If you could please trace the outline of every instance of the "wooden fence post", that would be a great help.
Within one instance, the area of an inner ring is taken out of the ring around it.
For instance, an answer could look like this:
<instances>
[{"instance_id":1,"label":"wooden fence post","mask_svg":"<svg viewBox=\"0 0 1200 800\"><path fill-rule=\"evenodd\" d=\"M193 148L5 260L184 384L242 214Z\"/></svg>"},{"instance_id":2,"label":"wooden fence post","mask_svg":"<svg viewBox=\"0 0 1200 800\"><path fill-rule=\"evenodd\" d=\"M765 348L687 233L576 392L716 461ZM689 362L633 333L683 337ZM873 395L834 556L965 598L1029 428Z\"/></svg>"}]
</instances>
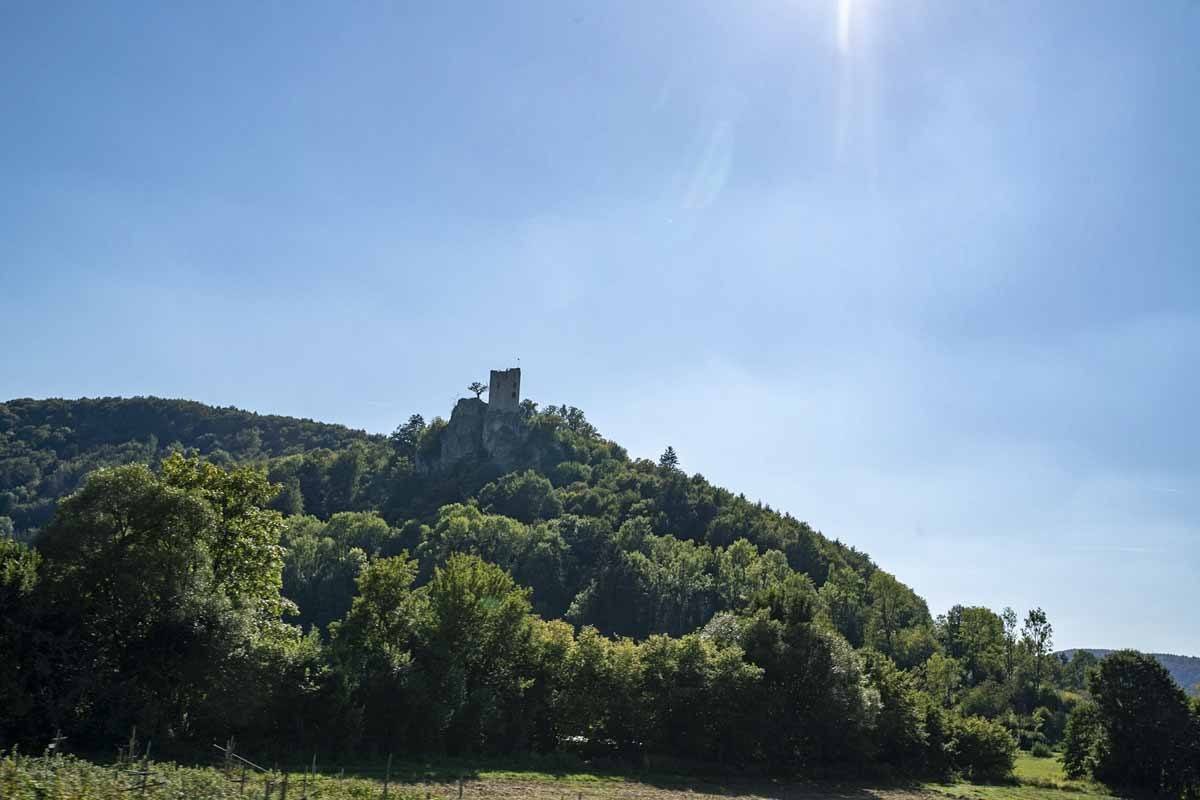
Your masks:
<instances>
[{"instance_id":1,"label":"wooden fence post","mask_svg":"<svg viewBox=\"0 0 1200 800\"><path fill-rule=\"evenodd\" d=\"M151 742L148 741L147 747L143 759L142 771L140 789L140 795L144 798L145 796L148 782L149 770L149 757L151 745Z\"/></svg>"}]
</instances>

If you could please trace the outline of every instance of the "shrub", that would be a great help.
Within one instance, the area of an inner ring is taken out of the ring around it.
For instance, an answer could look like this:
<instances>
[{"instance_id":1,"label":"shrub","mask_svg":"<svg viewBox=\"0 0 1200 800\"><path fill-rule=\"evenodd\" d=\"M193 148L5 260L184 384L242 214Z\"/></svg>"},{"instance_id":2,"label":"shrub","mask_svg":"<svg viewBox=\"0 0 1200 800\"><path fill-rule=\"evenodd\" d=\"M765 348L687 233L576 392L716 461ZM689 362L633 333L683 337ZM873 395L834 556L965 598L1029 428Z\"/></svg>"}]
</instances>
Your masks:
<instances>
[{"instance_id":1,"label":"shrub","mask_svg":"<svg viewBox=\"0 0 1200 800\"><path fill-rule=\"evenodd\" d=\"M1091 777L1095 767L1097 745L1102 735L1098 710L1093 703L1081 703L1074 708L1068 719L1064 739L1063 769L1067 777L1074 779Z\"/></svg>"},{"instance_id":2,"label":"shrub","mask_svg":"<svg viewBox=\"0 0 1200 800\"><path fill-rule=\"evenodd\" d=\"M954 768L972 781L1002 780L1010 776L1015 762L1016 743L1004 727L998 723L978 717L967 717L958 719L954 725L951 749Z\"/></svg>"},{"instance_id":3,"label":"shrub","mask_svg":"<svg viewBox=\"0 0 1200 800\"><path fill-rule=\"evenodd\" d=\"M1048 758L1052 756L1053 752L1049 746L1044 743L1038 742L1033 745L1030 752L1033 757L1040 758Z\"/></svg>"}]
</instances>

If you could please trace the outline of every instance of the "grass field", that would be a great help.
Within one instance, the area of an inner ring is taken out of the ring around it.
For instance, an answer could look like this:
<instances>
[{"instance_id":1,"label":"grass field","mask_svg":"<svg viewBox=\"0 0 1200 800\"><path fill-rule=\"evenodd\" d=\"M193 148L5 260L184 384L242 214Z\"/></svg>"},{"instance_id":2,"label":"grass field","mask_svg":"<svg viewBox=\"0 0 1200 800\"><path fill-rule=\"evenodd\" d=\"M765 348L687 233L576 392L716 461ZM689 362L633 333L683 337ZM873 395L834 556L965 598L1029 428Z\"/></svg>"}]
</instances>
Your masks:
<instances>
[{"instance_id":1,"label":"grass field","mask_svg":"<svg viewBox=\"0 0 1200 800\"><path fill-rule=\"evenodd\" d=\"M527 768L452 761L396 763L392 771L387 800L518 800L752 800L936 800L949 797L961 800L1108 800L1101 786L1066 780L1057 759L1018 758L1015 782L999 785L935 784L913 787L880 787L822 782L786 782L687 777L678 775L623 775L569 768L552 762ZM9 755L0 756L0 799L11 800L142 800L141 777L134 768L97 764L69 757L47 758ZM185 767L167 763L151 763L144 796L148 800L281 800L282 772L267 776L247 774L245 787L239 785L240 772L231 777L213 767ZM380 800L383 796L383 770L371 768L305 779L302 773L288 773L287 800L357 800ZM267 781L273 786L268 796Z\"/></svg>"},{"instance_id":2,"label":"grass field","mask_svg":"<svg viewBox=\"0 0 1200 800\"><path fill-rule=\"evenodd\" d=\"M993 785L979 785L962 782L950 784L927 784L925 789L961 800L1109 800L1113 797L1105 787L1090 781L1077 781L1068 779L1063 773L1061 762L1057 756L1052 758L1036 758L1019 752L1014 770L1015 782Z\"/></svg>"}]
</instances>

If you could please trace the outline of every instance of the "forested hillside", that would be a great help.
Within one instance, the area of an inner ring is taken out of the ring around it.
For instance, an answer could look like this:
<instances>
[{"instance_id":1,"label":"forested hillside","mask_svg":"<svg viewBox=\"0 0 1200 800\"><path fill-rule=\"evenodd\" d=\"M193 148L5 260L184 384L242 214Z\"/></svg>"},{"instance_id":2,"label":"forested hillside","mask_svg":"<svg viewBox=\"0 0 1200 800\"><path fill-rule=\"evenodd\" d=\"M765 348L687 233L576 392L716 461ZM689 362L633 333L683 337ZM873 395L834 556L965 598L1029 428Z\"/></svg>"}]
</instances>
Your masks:
<instances>
[{"instance_id":1,"label":"forested hillside","mask_svg":"<svg viewBox=\"0 0 1200 800\"><path fill-rule=\"evenodd\" d=\"M922 598L859 551L823 535L806 523L686 473L670 446L657 461L634 459L595 429L577 407L524 403L518 411L494 412L478 398L460 400L449 420L411 417L388 438L302 421L163 400L17 401L0 406L5 524L32 544L0 536L0 652L10 653L13 669L0 675L0 742L36 742L60 728L76 742L100 746L137 730L182 753L231 736L260 751L491 753L569 750L635 760L650 754L791 772L864 770L996 777L1009 771L1016 746L1045 749L1062 741L1077 709L1090 710L1098 659L1084 652L1067 659L1052 656L1053 628L1044 613L956 606L934 620ZM1153 708L1174 708L1170 694Z\"/></svg>"},{"instance_id":2,"label":"forested hillside","mask_svg":"<svg viewBox=\"0 0 1200 800\"><path fill-rule=\"evenodd\" d=\"M1187 656L1161 653L1150 653L1149 655L1162 664L1179 686L1190 693L1196 695L1200 695L1200 657ZM1085 651L1100 660L1110 655L1116 651L1105 649L1089 649ZM1078 650L1065 650L1060 653L1063 658L1070 660Z\"/></svg>"},{"instance_id":3,"label":"forested hillside","mask_svg":"<svg viewBox=\"0 0 1200 800\"><path fill-rule=\"evenodd\" d=\"M193 401L143 397L64 400L17 399L0 404L0 517L9 517L19 537L50 522L58 499L77 489L86 474L99 467L130 463L155 463L172 450L191 450L218 464L253 461L322 449L340 451L356 441L366 443L382 439L338 425L209 406Z\"/></svg>"},{"instance_id":4,"label":"forested hillside","mask_svg":"<svg viewBox=\"0 0 1200 800\"><path fill-rule=\"evenodd\" d=\"M408 551L422 559L424 576L452 551L472 551L507 568L533 588L535 609L549 618L567 615L620 634L686 633L753 590L793 572L805 573L818 588L832 576L827 594L846 598L835 606L841 628L856 647L870 636L890 638L896 650L911 649L905 660L917 660L928 647L929 612L921 600L885 573L874 577L877 594L889 589L897 598L887 619L876 619L870 631L868 583L877 572L867 555L827 539L804 523L682 472L673 464L630 460L621 447L600 437L578 408L550 406L543 414L527 403L522 423L526 446L506 464L472 449L438 468L421 468L441 459L443 441L456 433L447 421L411 418L389 438L315 422L154 398L18 401L0 405L0 506L18 538L28 538L52 517L57 501L78 487L90 469L128 463L156 465L171 452L197 455L217 465L250 464L263 467L280 489L269 504L293 520L284 536L291 552L285 594L320 594L299 607L301 624L336 620L349 606L362 555ZM487 404L465 401L459 407L476 411Z\"/></svg>"}]
</instances>

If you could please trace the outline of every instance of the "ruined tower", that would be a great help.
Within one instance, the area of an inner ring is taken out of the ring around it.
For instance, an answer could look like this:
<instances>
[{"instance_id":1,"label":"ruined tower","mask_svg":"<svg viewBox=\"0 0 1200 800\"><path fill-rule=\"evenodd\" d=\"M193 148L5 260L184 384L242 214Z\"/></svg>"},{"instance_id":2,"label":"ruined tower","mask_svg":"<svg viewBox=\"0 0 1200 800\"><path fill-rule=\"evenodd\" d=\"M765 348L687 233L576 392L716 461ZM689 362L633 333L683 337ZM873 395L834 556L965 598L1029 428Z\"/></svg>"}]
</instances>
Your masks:
<instances>
[{"instance_id":1,"label":"ruined tower","mask_svg":"<svg viewBox=\"0 0 1200 800\"><path fill-rule=\"evenodd\" d=\"M521 376L520 367L500 371L491 369L489 382L488 399L489 411L518 411L520 401L520 382Z\"/></svg>"}]
</instances>

